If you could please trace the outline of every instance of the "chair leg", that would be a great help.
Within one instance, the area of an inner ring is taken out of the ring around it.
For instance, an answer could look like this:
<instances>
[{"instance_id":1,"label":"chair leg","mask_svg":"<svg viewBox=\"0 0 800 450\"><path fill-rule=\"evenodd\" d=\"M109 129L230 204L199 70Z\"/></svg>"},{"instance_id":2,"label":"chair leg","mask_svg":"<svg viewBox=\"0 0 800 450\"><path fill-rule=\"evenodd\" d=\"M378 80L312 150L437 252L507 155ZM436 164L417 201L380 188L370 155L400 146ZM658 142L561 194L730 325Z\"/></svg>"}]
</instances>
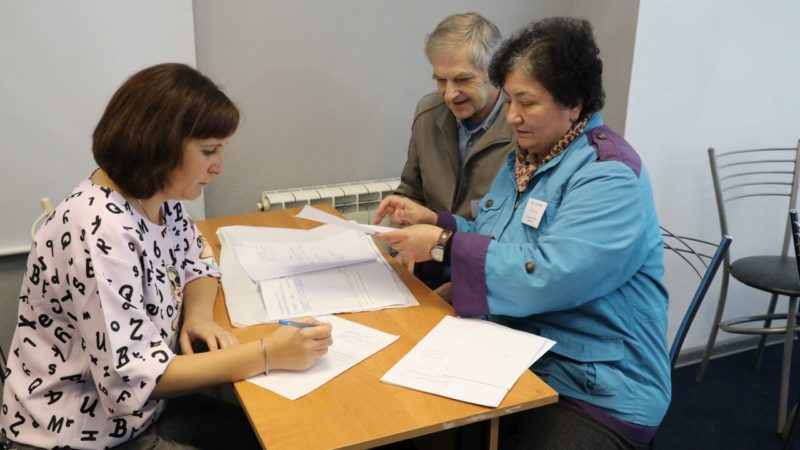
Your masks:
<instances>
[{"instance_id":1,"label":"chair leg","mask_svg":"<svg viewBox=\"0 0 800 450\"><path fill-rule=\"evenodd\" d=\"M766 342L768 335L766 334L762 334L759 340L757 351L755 356L754 367L757 369L759 369L761 365ZM770 301L768 310L766 315L771 315L775 312L778 296L777 294L772 294ZM766 319L764 322L763 328L767 329L771 327L772 319Z\"/></svg>"},{"instance_id":2,"label":"chair leg","mask_svg":"<svg viewBox=\"0 0 800 450\"><path fill-rule=\"evenodd\" d=\"M726 302L726 298L729 279L729 272L727 267L723 267L722 279L719 298L713 323L711 327L706 347L704 351L699 369L695 379L696 383L702 381L706 371L711 353L713 349Z\"/></svg>"},{"instance_id":3,"label":"chair leg","mask_svg":"<svg viewBox=\"0 0 800 450\"><path fill-rule=\"evenodd\" d=\"M797 304L797 297L790 297L787 315L781 379L779 402L777 432L782 433L786 424L787 414L789 384L792 359L792 349L796 326Z\"/></svg>"},{"instance_id":4,"label":"chair leg","mask_svg":"<svg viewBox=\"0 0 800 450\"><path fill-rule=\"evenodd\" d=\"M798 420L797 414L799 405L795 404L787 417L787 421L782 432L781 436L784 440L790 442L785 443L784 448L791 447L791 441L793 437L796 432L798 424Z\"/></svg>"},{"instance_id":5,"label":"chair leg","mask_svg":"<svg viewBox=\"0 0 800 450\"><path fill-rule=\"evenodd\" d=\"M797 413L798 411L798 405L794 405L793 412L791 416L791 421L786 423L788 428L784 429L783 433L784 445L783 450L790 450L793 446L793 442L797 432L798 426L800 424Z\"/></svg>"}]
</instances>

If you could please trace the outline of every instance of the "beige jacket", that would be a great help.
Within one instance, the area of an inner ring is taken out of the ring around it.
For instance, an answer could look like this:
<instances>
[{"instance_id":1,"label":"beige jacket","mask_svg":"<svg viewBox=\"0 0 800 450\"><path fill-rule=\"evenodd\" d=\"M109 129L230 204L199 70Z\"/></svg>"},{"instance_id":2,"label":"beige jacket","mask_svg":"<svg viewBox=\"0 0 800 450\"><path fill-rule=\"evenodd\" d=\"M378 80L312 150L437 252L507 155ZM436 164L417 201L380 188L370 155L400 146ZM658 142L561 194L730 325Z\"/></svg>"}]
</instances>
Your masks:
<instances>
[{"instance_id":1,"label":"beige jacket","mask_svg":"<svg viewBox=\"0 0 800 450\"><path fill-rule=\"evenodd\" d=\"M456 120L438 93L432 93L423 97L418 103L412 125L412 133L408 150L408 158L401 176L401 182L395 192L408 197L435 211L447 211L472 220L470 201L481 199L488 191L496 175L514 145L511 128L505 120L505 108L501 110L492 125L472 148L465 159L463 171L459 180L458 132Z\"/></svg>"}]
</instances>

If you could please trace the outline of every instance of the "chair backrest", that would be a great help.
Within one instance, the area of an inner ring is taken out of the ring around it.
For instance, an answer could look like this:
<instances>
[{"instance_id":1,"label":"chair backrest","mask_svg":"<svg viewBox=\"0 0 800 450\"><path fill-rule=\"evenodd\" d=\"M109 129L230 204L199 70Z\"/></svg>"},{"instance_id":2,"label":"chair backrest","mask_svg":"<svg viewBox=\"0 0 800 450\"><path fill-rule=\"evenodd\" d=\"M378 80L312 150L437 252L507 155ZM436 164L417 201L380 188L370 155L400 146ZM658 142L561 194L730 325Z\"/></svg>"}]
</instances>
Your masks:
<instances>
[{"instance_id":1,"label":"chair backrest","mask_svg":"<svg viewBox=\"0 0 800 450\"><path fill-rule=\"evenodd\" d=\"M674 368L680 351L689 329L716 274L727 252L732 240L730 236L724 235L718 244L689 237L675 235L665 228L661 227L665 250L672 251L691 267L701 280L685 313L677 333L670 349L670 359L671 367Z\"/></svg>"},{"instance_id":2,"label":"chair backrest","mask_svg":"<svg viewBox=\"0 0 800 450\"><path fill-rule=\"evenodd\" d=\"M796 259L798 267L798 274L800 277L800 222L798 222L798 213L796 209L792 208L789 212L789 216L790 226L792 231L792 235Z\"/></svg>"},{"instance_id":3,"label":"chair backrest","mask_svg":"<svg viewBox=\"0 0 800 450\"><path fill-rule=\"evenodd\" d=\"M708 149L711 172L722 235L730 235L725 205L733 201L754 197L785 197L788 201L787 209L795 206L796 202L798 179L800 172L800 139L795 148L766 148L737 150L718 153L713 147ZM780 255L787 256L790 239L790 229L787 223ZM725 256L726 265L730 264L729 256Z\"/></svg>"}]
</instances>

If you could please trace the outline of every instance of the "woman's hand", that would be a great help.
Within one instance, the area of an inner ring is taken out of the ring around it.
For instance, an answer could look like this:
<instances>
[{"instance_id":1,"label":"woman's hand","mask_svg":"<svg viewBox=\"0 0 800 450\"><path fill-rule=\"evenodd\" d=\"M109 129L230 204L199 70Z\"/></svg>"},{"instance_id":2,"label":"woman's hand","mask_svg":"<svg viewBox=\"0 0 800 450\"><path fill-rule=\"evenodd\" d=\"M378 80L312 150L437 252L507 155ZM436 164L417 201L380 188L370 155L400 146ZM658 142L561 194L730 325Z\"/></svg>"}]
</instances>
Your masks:
<instances>
[{"instance_id":1,"label":"woman's hand","mask_svg":"<svg viewBox=\"0 0 800 450\"><path fill-rule=\"evenodd\" d=\"M414 274L414 269L415 263L411 260L407 260L403 255L403 254L398 252L393 258L397 263L403 267L410 273Z\"/></svg>"},{"instance_id":2,"label":"woman's hand","mask_svg":"<svg viewBox=\"0 0 800 450\"><path fill-rule=\"evenodd\" d=\"M193 354L192 346L192 342L196 341L200 341L204 342L210 351L236 346L240 342L234 335L223 328L212 320L204 319L188 319L182 325L179 339L181 350L183 354Z\"/></svg>"},{"instance_id":3,"label":"woman's hand","mask_svg":"<svg viewBox=\"0 0 800 450\"><path fill-rule=\"evenodd\" d=\"M392 232L374 234L373 237L386 243L399 252L405 262L423 262L431 259L430 253L442 232L442 228L432 225L413 225L408 227Z\"/></svg>"},{"instance_id":4,"label":"woman's hand","mask_svg":"<svg viewBox=\"0 0 800 450\"><path fill-rule=\"evenodd\" d=\"M376 211L374 223L378 224L382 221L384 217L389 216L392 222L401 226L420 224L435 224L437 220L437 216L435 212L405 197L394 195L390 195L383 199Z\"/></svg>"},{"instance_id":5,"label":"woman's hand","mask_svg":"<svg viewBox=\"0 0 800 450\"><path fill-rule=\"evenodd\" d=\"M316 326L301 328L290 326L282 326L264 340L267 352L268 363L270 369L304 370L314 365L328 351L328 347L332 344L331 325L312 318L297 319L297 322L312 323Z\"/></svg>"}]
</instances>

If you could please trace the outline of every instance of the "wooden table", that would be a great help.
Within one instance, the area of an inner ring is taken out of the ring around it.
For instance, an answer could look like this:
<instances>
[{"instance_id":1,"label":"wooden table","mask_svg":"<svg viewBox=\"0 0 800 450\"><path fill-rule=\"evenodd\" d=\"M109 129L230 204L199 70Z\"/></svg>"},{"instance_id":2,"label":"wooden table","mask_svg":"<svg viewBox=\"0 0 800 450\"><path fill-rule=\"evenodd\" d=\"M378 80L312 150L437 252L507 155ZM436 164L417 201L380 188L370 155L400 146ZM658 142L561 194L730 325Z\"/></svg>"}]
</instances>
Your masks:
<instances>
[{"instance_id":1,"label":"wooden table","mask_svg":"<svg viewBox=\"0 0 800 450\"><path fill-rule=\"evenodd\" d=\"M263 446L271 450L292 449L369 448L440 431L485 420L491 420L489 448L496 448L499 417L515 412L555 403L558 397L556 392L530 371L525 372L498 408L489 408L383 383L379 379L445 316L453 314L452 307L392 260L392 266L419 302L420 306L339 315L345 318L401 337L397 341L305 396L293 401L245 381L234 383L235 391ZM290 209L201 221L198 225L219 258L220 244L216 234L217 227L239 225L310 229L318 223L292 217L300 209ZM276 325L264 325L241 328L232 328L221 289L215 303L215 319L234 333L242 341L255 340L270 332ZM329 212L335 212L331 207L322 207Z\"/></svg>"}]
</instances>

